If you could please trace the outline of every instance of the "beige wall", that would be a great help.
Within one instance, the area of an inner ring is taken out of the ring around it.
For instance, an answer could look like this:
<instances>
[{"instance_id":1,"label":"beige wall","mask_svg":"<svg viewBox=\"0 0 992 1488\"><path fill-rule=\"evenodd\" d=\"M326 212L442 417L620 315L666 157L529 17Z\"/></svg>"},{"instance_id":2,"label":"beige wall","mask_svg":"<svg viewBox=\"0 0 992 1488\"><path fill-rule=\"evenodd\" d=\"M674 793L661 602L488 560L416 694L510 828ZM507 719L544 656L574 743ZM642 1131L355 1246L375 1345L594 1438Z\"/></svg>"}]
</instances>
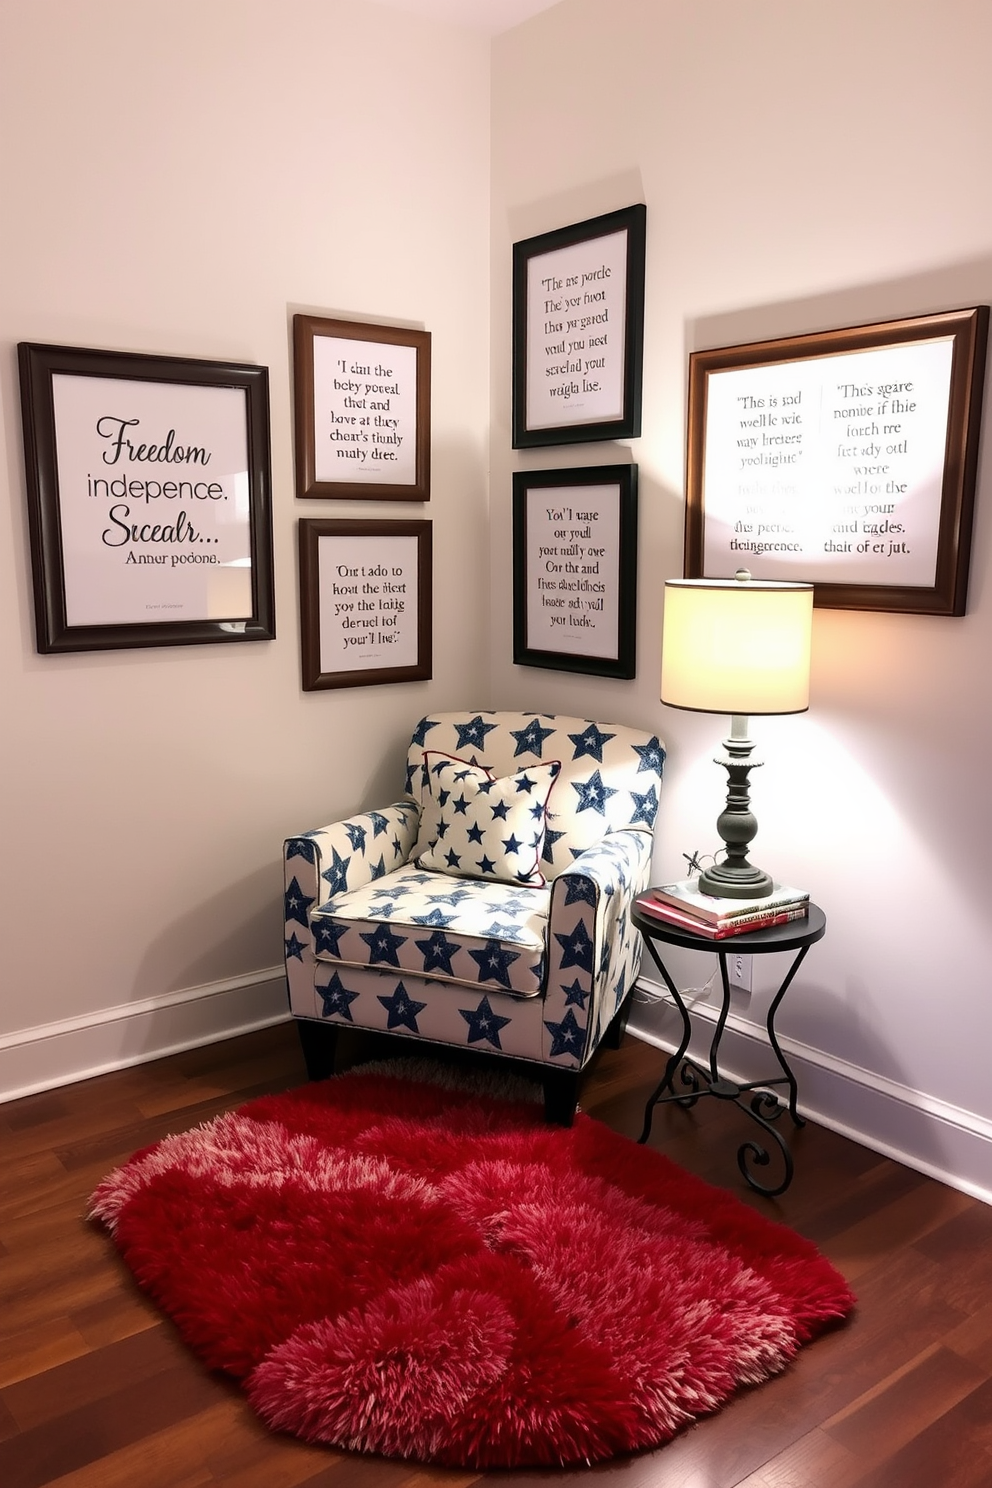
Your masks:
<instances>
[{"instance_id":1,"label":"beige wall","mask_svg":"<svg viewBox=\"0 0 992 1488\"><path fill-rule=\"evenodd\" d=\"M659 729L670 747L655 870L660 879L682 875L682 851L712 850L724 776L709 760L721 736L720 721L662 708L657 697L663 578L681 574L686 366L689 351L992 301L992 200L983 185L992 144L986 61L992 51L992 13L984 0L861 0L855 8L821 0L568 0L493 43L493 668L496 705L541 704ZM985 1055L992 1039L988 934L990 795L987 757L990 718L992 453L986 430L980 475L968 616L950 620L817 610L812 707L804 717L756 720L754 731L767 764L752 783L760 831L753 856L783 879L807 884L828 914L828 937L811 953L800 990L789 995L779 1022L804 1066L804 1094L836 1124L871 1130L875 1141L992 1190L992 1096ZM643 435L628 451L640 468L639 676L626 683L514 667L510 660L509 471L604 462L617 457L610 445L509 452L511 242L639 200L646 202L648 231ZM756 967L755 995L734 1014L742 1034L765 1016L769 963ZM648 1009L640 1022L656 1034L671 1035L672 1017ZM710 971L686 961L681 981L698 985Z\"/></svg>"},{"instance_id":2,"label":"beige wall","mask_svg":"<svg viewBox=\"0 0 992 1488\"><path fill-rule=\"evenodd\" d=\"M281 845L284 836L395 796L402 781L403 737L425 709L486 701L487 680L488 172L488 43L478 35L347 0L8 0L0 16L0 233L0 386L5 496L0 531L0 666L3 678L3 893L0 897L0 1084L31 1082L30 1044L9 1043L12 1033L207 988L281 965ZM277 641L39 657L34 648L15 345L21 340L263 363L270 371ZM291 436L290 320L294 310L427 327L433 336L433 490L430 504L295 501ZM300 515L429 516L435 537L434 681L306 694L300 692L295 527ZM91 1062L142 1052L115 1022L97 1036Z\"/></svg>"}]
</instances>

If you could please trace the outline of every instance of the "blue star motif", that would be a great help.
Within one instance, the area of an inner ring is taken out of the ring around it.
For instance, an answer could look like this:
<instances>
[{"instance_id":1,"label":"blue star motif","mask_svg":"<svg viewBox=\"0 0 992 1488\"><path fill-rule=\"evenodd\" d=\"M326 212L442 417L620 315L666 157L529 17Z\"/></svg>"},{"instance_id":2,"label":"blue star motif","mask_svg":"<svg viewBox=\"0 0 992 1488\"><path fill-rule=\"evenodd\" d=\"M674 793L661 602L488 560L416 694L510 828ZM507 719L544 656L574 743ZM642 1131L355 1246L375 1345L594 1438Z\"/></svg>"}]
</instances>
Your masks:
<instances>
[{"instance_id":1,"label":"blue star motif","mask_svg":"<svg viewBox=\"0 0 992 1488\"><path fill-rule=\"evenodd\" d=\"M380 853L380 858L376 864L371 865L370 870L372 881L385 876L387 871L384 862L384 856Z\"/></svg>"},{"instance_id":2,"label":"blue star motif","mask_svg":"<svg viewBox=\"0 0 992 1488\"><path fill-rule=\"evenodd\" d=\"M408 762L406 766L405 775L405 789L408 793L412 792L414 776L419 768Z\"/></svg>"},{"instance_id":3,"label":"blue star motif","mask_svg":"<svg viewBox=\"0 0 992 1488\"><path fill-rule=\"evenodd\" d=\"M372 933L361 933L360 937L369 947L369 964L386 964L398 967L399 963L397 955L398 948L404 944L407 938L394 935L386 925L381 925Z\"/></svg>"},{"instance_id":4,"label":"blue star motif","mask_svg":"<svg viewBox=\"0 0 992 1488\"><path fill-rule=\"evenodd\" d=\"M580 920L570 934L556 933L555 937L563 950L559 963L561 970L573 965L591 973L593 969L593 943L586 929L584 922Z\"/></svg>"},{"instance_id":5,"label":"blue star motif","mask_svg":"<svg viewBox=\"0 0 992 1488\"><path fill-rule=\"evenodd\" d=\"M449 867L454 868L458 868L460 865L460 856L451 849L445 854L445 860Z\"/></svg>"},{"instance_id":6,"label":"blue star motif","mask_svg":"<svg viewBox=\"0 0 992 1488\"><path fill-rule=\"evenodd\" d=\"M468 829L466 835L468 841L481 844L483 841L483 833L481 828L477 823L473 823Z\"/></svg>"},{"instance_id":7,"label":"blue star motif","mask_svg":"<svg viewBox=\"0 0 992 1488\"><path fill-rule=\"evenodd\" d=\"M653 784L646 793L631 792L631 797L635 804L635 810L631 818L631 826L641 820L650 827L654 825L658 807L658 794Z\"/></svg>"},{"instance_id":8,"label":"blue star motif","mask_svg":"<svg viewBox=\"0 0 992 1488\"><path fill-rule=\"evenodd\" d=\"M507 839L502 839L502 844L507 853L511 854L518 855L523 845L512 831L510 835Z\"/></svg>"},{"instance_id":9,"label":"blue star motif","mask_svg":"<svg viewBox=\"0 0 992 1488\"><path fill-rule=\"evenodd\" d=\"M493 731L498 725L485 723L479 714L467 724L461 725L455 724L457 735L457 748L462 749L470 747L485 748L485 738L487 733Z\"/></svg>"},{"instance_id":10,"label":"blue star motif","mask_svg":"<svg viewBox=\"0 0 992 1488\"><path fill-rule=\"evenodd\" d=\"M584 1044L584 1030L580 1028L571 1009L569 1009L560 1023L545 1020L545 1026L552 1035L551 1057L562 1055L571 1055L577 1058L581 1056Z\"/></svg>"},{"instance_id":11,"label":"blue star motif","mask_svg":"<svg viewBox=\"0 0 992 1488\"><path fill-rule=\"evenodd\" d=\"M507 802L503 801L498 801L491 807L493 819L507 819L509 807Z\"/></svg>"},{"instance_id":12,"label":"blue star motif","mask_svg":"<svg viewBox=\"0 0 992 1488\"><path fill-rule=\"evenodd\" d=\"M323 1002L322 1017L328 1017L335 1015L342 1016L348 1021L354 1022L349 1006L360 995L345 988L339 974L335 972L326 987L316 989Z\"/></svg>"},{"instance_id":13,"label":"blue star motif","mask_svg":"<svg viewBox=\"0 0 992 1488\"><path fill-rule=\"evenodd\" d=\"M584 1011L586 999L589 995L589 990L583 988L577 976L571 985L562 989L565 994L566 1006L577 1006Z\"/></svg>"},{"instance_id":14,"label":"blue star motif","mask_svg":"<svg viewBox=\"0 0 992 1488\"><path fill-rule=\"evenodd\" d=\"M294 876L284 895L285 921L296 921L304 927L308 927L308 910L310 905L314 903L314 898L304 894L297 880Z\"/></svg>"},{"instance_id":15,"label":"blue star motif","mask_svg":"<svg viewBox=\"0 0 992 1488\"><path fill-rule=\"evenodd\" d=\"M553 729L543 729L540 724L539 718L535 717L524 730L510 731L512 737L517 741L514 758L526 753L534 754L537 758L542 758L543 742L555 732Z\"/></svg>"},{"instance_id":16,"label":"blue star motif","mask_svg":"<svg viewBox=\"0 0 992 1488\"><path fill-rule=\"evenodd\" d=\"M412 922L420 925L445 927L453 923L457 915L446 915L440 910L436 908L426 914L411 916Z\"/></svg>"},{"instance_id":17,"label":"blue star motif","mask_svg":"<svg viewBox=\"0 0 992 1488\"><path fill-rule=\"evenodd\" d=\"M392 847L397 858L400 858L402 854L402 845L398 837L394 837L392 841Z\"/></svg>"},{"instance_id":18,"label":"blue star motif","mask_svg":"<svg viewBox=\"0 0 992 1488\"><path fill-rule=\"evenodd\" d=\"M435 839L435 843L443 837L447 831L450 824L442 818L439 818L436 827L437 835Z\"/></svg>"},{"instance_id":19,"label":"blue star motif","mask_svg":"<svg viewBox=\"0 0 992 1488\"><path fill-rule=\"evenodd\" d=\"M313 925L316 953L334 956L339 956L339 941L349 928L347 924L338 924L332 921L317 919Z\"/></svg>"},{"instance_id":20,"label":"blue star motif","mask_svg":"<svg viewBox=\"0 0 992 1488\"><path fill-rule=\"evenodd\" d=\"M454 975L451 961L452 957L460 948L458 943L450 940L439 930L425 940L418 940L414 943L422 953L424 960L424 973L439 969L449 975Z\"/></svg>"},{"instance_id":21,"label":"blue star motif","mask_svg":"<svg viewBox=\"0 0 992 1488\"><path fill-rule=\"evenodd\" d=\"M616 789L607 786L603 781L598 768L587 782L571 782L579 797L579 803L576 809L578 813L585 810L593 810L604 817L606 801L613 795L617 793Z\"/></svg>"},{"instance_id":22,"label":"blue star motif","mask_svg":"<svg viewBox=\"0 0 992 1488\"><path fill-rule=\"evenodd\" d=\"M456 814L468 815L467 814L470 799L463 794L458 799L453 801L453 809Z\"/></svg>"},{"instance_id":23,"label":"blue star motif","mask_svg":"<svg viewBox=\"0 0 992 1488\"><path fill-rule=\"evenodd\" d=\"M517 780L516 785L517 794L523 792L528 794L535 788L536 782L524 772L521 772Z\"/></svg>"},{"instance_id":24,"label":"blue star motif","mask_svg":"<svg viewBox=\"0 0 992 1488\"><path fill-rule=\"evenodd\" d=\"M387 1011L387 1031L404 1026L417 1035L420 1031L416 1024L417 1015L428 1005L410 998L401 980L396 986L394 993L389 997L379 996L378 999Z\"/></svg>"},{"instance_id":25,"label":"blue star motif","mask_svg":"<svg viewBox=\"0 0 992 1488\"><path fill-rule=\"evenodd\" d=\"M366 839L366 832L365 828L356 823L346 823L345 828L353 851L364 855Z\"/></svg>"},{"instance_id":26,"label":"blue star motif","mask_svg":"<svg viewBox=\"0 0 992 1488\"><path fill-rule=\"evenodd\" d=\"M561 831L556 831L548 827L545 833L544 845L542 853L542 860L550 864L554 863L553 849L556 843L567 834Z\"/></svg>"},{"instance_id":27,"label":"blue star motif","mask_svg":"<svg viewBox=\"0 0 992 1488\"><path fill-rule=\"evenodd\" d=\"M571 734L567 736L576 748L572 759L578 759L587 755L602 764L602 750L604 745L616 735L601 732L594 723L590 723L588 727L580 734Z\"/></svg>"},{"instance_id":28,"label":"blue star motif","mask_svg":"<svg viewBox=\"0 0 992 1488\"><path fill-rule=\"evenodd\" d=\"M482 858L478 860L477 865L481 873L486 874L495 872L495 862L488 857L487 855L483 854Z\"/></svg>"},{"instance_id":29,"label":"blue star motif","mask_svg":"<svg viewBox=\"0 0 992 1488\"><path fill-rule=\"evenodd\" d=\"M502 1050L499 1030L511 1022L510 1018L500 1016L493 1011L486 996L484 996L477 1009L473 1011L462 1009L457 1010L469 1026L467 1041L469 1045L483 1040L490 1043L497 1049Z\"/></svg>"},{"instance_id":30,"label":"blue star motif","mask_svg":"<svg viewBox=\"0 0 992 1488\"><path fill-rule=\"evenodd\" d=\"M509 951L502 948L498 940L490 939L484 951L470 951L469 954L479 967L479 982L489 978L508 988L511 984L508 976L509 968L519 957L519 953Z\"/></svg>"},{"instance_id":31,"label":"blue star motif","mask_svg":"<svg viewBox=\"0 0 992 1488\"><path fill-rule=\"evenodd\" d=\"M578 902L586 902L595 908L597 901L596 884L592 879L581 875L570 875L564 878L566 889L565 906Z\"/></svg>"},{"instance_id":32,"label":"blue star motif","mask_svg":"<svg viewBox=\"0 0 992 1488\"><path fill-rule=\"evenodd\" d=\"M374 811L368 813L373 826L373 838L377 837L386 833L389 828L389 822L387 817L381 813Z\"/></svg>"},{"instance_id":33,"label":"blue star motif","mask_svg":"<svg viewBox=\"0 0 992 1488\"><path fill-rule=\"evenodd\" d=\"M437 726L439 721L431 720L427 717L423 717L419 722L412 736L412 744L419 746L423 746L426 740L426 735L429 730Z\"/></svg>"},{"instance_id":34,"label":"blue star motif","mask_svg":"<svg viewBox=\"0 0 992 1488\"><path fill-rule=\"evenodd\" d=\"M501 940L506 938L515 928L512 923L506 924L500 924L495 918L487 928L480 928L477 933Z\"/></svg>"},{"instance_id":35,"label":"blue star motif","mask_svg":"<svg viewBox=\"0 0 992 1488\"><path fill-rule=\"evenodd\" d=\"M633 749L640 757L638 773L646 771L661 773L664 764L665 754L657 736L653 736L646 745L632 745Z\"/></svg>"},{"instance_id":36,"label":"blue star motif","mask_svg":"<svg viewBox=\"0 0 992 1488\"><path fill-rule=\"evenodd\" d=\"M303 953L306 947L306 943L299 940L294 930L289 939L284 942L286 959L295 958L303 962Z\"/></svg>"},{"instance_id":37,"label":"blue star motif","mask_svg":"<svg viewBox=\"0 0 992 1488\"><path fill-rule=\"evenodd\" d=\"M310 864L316 864L316 849L314 841L303 836L286 841L286 858L297 856L301 857Z\"/></svg>"},{"instance_id":38,"label":"blue star motif","mask_svg":"<svg viewBox=\"0 0 992 1488\"><path fill-rule=\"evenodd\" d=\"M331 866L323 871L321 876L328 885L332 896L347 889L347 872L351 861L351 857L343 858L332 847L332 859Z\"/></svg>"},{"instance_id":39,"label":"blue star motif","mask_svg":"<svg viewBox=\"0 0 992 1488\"><path fill-rule=\"evenodd\" d=\"M472 891L462 888L458 888L447 892L438 892L426 896L426 902L430 904L443 904L456 905L465 899L473 897Z\"/></svg>"}]
</instances>

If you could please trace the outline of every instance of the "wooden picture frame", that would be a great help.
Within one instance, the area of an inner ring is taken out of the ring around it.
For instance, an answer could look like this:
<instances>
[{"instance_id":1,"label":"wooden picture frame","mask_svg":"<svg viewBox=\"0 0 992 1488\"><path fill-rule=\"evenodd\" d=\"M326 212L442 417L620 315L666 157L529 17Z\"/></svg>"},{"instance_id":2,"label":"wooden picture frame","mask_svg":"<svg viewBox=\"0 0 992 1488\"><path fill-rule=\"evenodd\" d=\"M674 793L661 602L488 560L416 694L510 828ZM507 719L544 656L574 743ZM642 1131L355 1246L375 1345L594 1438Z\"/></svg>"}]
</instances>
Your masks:
<instances>
[{"instance_id":1,"label":"wooden picture frame","mask_svg":"<svg viewBox=\"0 0 992 1488\"><path fill-rule=\"evenodd\" d=\"M637 466L630 464L519 472L513 475L513 663L625 679L636 675L637 502Z\"/></svg>"},{"instance_id":2,"label":"wooden picture frame","mask_svg":"<svg viewBox=\"0 0 992 1488\"><path fill-rule=\"evenodd\" d=\"M294 315L294 369L297 496L301 499L367 499L427 502L430 498L430 412L431 338L428 331L300 314Z\"/></svg>"},{"instance_id":3,"label":"wooden picture frame","mask_svg":"<svg viewBox=\"0 0 992 1488\"><path fill-rule=\"evenodd\" d=\"M637 204L513 244L513 448L521 448L636 437L640 434L643 348L646 207Z\"/></svg>"},{"instance_id":4,"label":"wooden picture frame","mask_svg":"<svg viewBox=\"0 0 992 1488\"><path fill-rule=\"evenodd\" d=\"M18 347L37 650L46 653L274 639L274 615L268 370L261 366L22 342Z\"/></svg>"},{"instance_id":5,"label":"wooden picture frame","mask_svg":"<svg viewBox=\"0 0 992 1488\"><path fill-rule=\"evenodd\" d=\"M685 577L729 577L742 565L761 579L813 581L816 606L956 616L965 614L990 307L969 309L693 353L689 360Z\"/></svg>"},{"instance_id":6,"label":"wooden picture frame","mask_svg":"<svg viewBox=\"0 0 992 1488\"><path fill-rule=\"evenodd\" d=\"M429 679L432 674L432 524L425 520L396 520L300 519L299 526L302 686L307 691Z\"/></svg>"}]
</instances>

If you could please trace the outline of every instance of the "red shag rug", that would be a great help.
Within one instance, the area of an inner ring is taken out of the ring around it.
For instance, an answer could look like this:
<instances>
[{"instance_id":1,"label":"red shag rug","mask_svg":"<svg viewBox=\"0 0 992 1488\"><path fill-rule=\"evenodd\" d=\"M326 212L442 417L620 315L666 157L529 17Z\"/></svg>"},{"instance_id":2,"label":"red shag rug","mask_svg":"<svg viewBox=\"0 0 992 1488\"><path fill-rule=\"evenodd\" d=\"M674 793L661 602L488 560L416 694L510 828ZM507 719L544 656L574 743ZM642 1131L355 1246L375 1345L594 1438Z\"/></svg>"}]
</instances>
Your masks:
<instances>
[{"instance_id":1,"label":"red shag rug","mask_svg":"<svg viewBox=\"0 0 992 1488\"><path fill-rule=\"evenodd\" d=\"M265 1099L140 1152L99 1184L92 1212L110 1228L128 1266L206 1365L240 1379L257 1414L272 1428L354 1451L476 1469L588 1463L664 1443L686 1422L720 1407L741 1385L755 1385L786 1366L801 1345L854 1306L847 1284L811 1243L581 1113L570 1130L546 1125L535 1099L483 1093L425 1064L406 1061L364 1069Z\"/></svg>"}]
</instances>

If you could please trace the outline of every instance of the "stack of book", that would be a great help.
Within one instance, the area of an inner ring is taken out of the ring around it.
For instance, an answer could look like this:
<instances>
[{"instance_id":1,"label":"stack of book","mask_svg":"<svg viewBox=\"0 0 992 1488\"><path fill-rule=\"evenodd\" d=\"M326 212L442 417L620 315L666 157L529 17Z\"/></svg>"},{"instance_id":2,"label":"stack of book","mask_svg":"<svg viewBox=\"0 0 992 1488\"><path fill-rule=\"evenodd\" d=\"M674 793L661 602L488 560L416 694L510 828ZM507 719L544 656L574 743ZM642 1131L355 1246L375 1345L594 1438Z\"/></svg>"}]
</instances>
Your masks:
<instances>
[{"instance_id":1,"label":"stack of book","mask_svg":"<svg viewBox=\"0 0 992 1488\"><path fill-rule=\"evenodd\" d=\"M637 908L645 915L667 924L692 931L708 939L717 940L770 927L806 917L808 913L809 894L796 888L776 884L770 894L761 898L743 899L711 896L698 891L698 876L650 889L636 900Z\"/></svg>"}]
</instances>

